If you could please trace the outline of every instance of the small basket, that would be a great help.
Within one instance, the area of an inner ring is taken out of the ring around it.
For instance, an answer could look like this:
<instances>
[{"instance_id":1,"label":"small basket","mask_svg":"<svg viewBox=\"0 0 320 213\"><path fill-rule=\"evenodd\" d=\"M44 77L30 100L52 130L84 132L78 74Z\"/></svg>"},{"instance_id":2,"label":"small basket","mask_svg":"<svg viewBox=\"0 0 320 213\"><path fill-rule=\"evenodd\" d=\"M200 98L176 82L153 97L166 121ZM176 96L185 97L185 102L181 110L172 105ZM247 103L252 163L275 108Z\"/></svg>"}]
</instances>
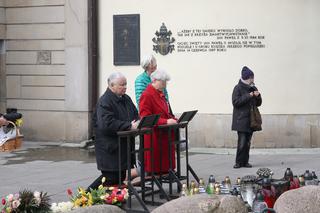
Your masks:
<instances>
[{"instance_id":1,"label":"small basket","mask_svg":"<svg viewBox=\"0 0 320 213\"><path fill-rule=\"evenodd\" d=\"M22 140L24 136L20 134L20 132L18 128L17 127L14 122L8 121L8 123L12 124L14 127L16 131L16 137L8 140L4 144L0 146L0 151L5 152L9 152L19 148L21 148L22 142Z\"/></svg>"}]
</instances>

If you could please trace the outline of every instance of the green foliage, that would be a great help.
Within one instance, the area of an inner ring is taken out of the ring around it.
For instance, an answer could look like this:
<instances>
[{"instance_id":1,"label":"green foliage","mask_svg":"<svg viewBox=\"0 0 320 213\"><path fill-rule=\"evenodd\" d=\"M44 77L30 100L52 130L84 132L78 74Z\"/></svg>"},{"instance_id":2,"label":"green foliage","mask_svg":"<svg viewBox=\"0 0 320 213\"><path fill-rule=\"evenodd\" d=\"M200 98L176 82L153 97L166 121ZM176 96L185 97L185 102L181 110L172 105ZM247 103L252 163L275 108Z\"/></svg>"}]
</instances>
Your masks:
<instances>
[{"instance_id":1,"label":"green foliage","mask_svg":"<svg viewBox=\"0 0 320 213\"><path fill-rule=\"evenodd\" d=\"M103 204L105 203L104 199L102 199L100 198L106 195L106 189L104 188L102 189L97 189L93 190L91 189L92 200L94 204Z\"/></svg>"},{"instance_id":2,"label":"green foliage","mask_svg":"<svg viewBox=\"0 0 320 213\"><path fill-rule=\"evenodd\" d=\"M29 190L25 189L24 190L19 192L20 198L20 204L17 209L17 212L26 213L39 213L50 212L50 207L51 207L49 195L48 197L47 193L39 192L33 192Z\"/></svg>"}]
</instances>

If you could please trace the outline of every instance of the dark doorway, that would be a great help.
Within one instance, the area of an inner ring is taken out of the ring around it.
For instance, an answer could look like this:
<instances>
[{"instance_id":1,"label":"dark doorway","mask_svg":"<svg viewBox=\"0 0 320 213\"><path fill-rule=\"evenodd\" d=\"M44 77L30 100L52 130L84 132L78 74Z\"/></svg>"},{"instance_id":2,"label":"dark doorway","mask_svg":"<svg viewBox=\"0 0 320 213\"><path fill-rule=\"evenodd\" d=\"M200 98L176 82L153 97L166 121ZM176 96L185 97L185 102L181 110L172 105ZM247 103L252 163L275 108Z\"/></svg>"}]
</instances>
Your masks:
<instances>
[{"instance_id":1,"label":"dark doorway","mask_svg":"<svg viewBox=\"0 0 320 213\"><path fill-rule=\"evenodd\" d=\"M93 135L93 131L92 127L91 120L98 98L98 0L88 0L88 67L89 77L88 81L89 89L89 102L88 100L89 106L89 137L90 139Z\"/></svg>"},{"instance_id":2,"label":"dark doorway","mask_svg":"<svg viewBox=\"0 0 320 213\"><path fill-rule=\"evenodd\" d=\"M5 58L6 54L5 47L5 40L0 40L0 83L0 113L5 113L6 105L6 73Z\"/></svg>"}]
</instances>

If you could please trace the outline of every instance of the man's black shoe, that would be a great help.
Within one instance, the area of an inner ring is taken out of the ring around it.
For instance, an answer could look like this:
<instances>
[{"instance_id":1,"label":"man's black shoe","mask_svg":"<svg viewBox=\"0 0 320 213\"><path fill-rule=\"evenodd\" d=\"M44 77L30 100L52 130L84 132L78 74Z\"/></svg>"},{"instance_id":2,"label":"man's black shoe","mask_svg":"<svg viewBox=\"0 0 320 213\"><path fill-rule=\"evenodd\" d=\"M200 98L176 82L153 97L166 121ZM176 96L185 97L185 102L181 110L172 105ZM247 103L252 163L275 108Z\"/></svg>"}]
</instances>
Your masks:
<instances>
[{"instance_id":1,"label":"man's black shoe","mask_svg":"<svg viewBox=\"0 0 320 213\"><path fill-rule=\"evenodd\" d=\"M243 166L247 168L252 168L252 165L248 163Z\"/></svg>"},{"instance_id":2,"label":"man's black shoe","mask_svg":"<svg viewBox=\"0 0 320 213\"><path fill-rule=\"evenodd\" d=\"M235 169L241 168L241 165L237 163L232 167Z\"/></svg>"}]
</instances>

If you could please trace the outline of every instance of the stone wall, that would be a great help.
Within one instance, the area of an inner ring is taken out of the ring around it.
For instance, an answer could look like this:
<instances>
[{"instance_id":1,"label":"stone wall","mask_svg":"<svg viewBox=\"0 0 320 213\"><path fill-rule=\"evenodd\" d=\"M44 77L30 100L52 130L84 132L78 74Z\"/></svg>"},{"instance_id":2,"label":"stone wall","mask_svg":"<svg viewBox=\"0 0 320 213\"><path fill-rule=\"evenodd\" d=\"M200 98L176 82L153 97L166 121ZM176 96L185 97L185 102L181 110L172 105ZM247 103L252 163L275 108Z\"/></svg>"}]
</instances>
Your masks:
<instances>
[{"instance_id":1,"label":"stone wall","mask_svg":"<svg viewBox=\"0 0 320 213\"><path fill-rule=\"evenodd\" d=\"M22 131L25 136L26 140L59 141L78 141L88 138L88 119L89 115L88 102L88 84L87 23L87 0L8 0L2 1L5 8L6 32L6 101L7 107L16 107L24 116L24 126Z\"/></svg>"},{"instance_id":2,"label":"stone wall","mask_svg":"<svg viewBox=\"0 0 320 213\"><path fill-rule=\"evenodd\" d=\"M262 126L263 130L258 132L254 133L252 140L252 147L257 148L311 148L320 147L320 115L274 115L262 114L263 123ZM189 126L189 132L190 146L195 147L215 147L222 148L237 147L237 133L231 130L232 115L224 114L197 114L191 122Z\"/></svg>"},{"instance_id":3,"label":"stone wall","mask_svg":"<svg viewBox=\"0 0 320 213\"><path fill-rule=\"evenodd\" d=\"M131 5L124 1L100 1L100 41L99 48L107 53L100 52L99 58L101 66L98 82L89 82L90 77L88 70L88 0L0 0L0 112L4 111L6 107L17 107L24 116L24 125L22 131L26 140L43 141L80 141L89 138L91 108L88 102L91 90L90 85L95 88L99 82L101 95L105 88L104 78L112 71L120 71L125 73L128 78L128 93L134 99L133 83L135 78L141 71L140 66L115 67L111 65L113 56L112 17L115 14L141 13L141 41L149 42L160 25L163 17L154 17L153 10L142 10L149 3L140 5ZM213 65L201 65L203 69L208 68L207 74L215 77L204 79L216 81L223 85L219 87L214 82L206 83L196 86L207 86L201 91L211 91L210 84L222 90L213 90L220 95L209 94L211 98L207 98L207 93L191 95L195 87L189 87L195 75L186 68L199 69L198 65L190 66L186 63L174 63L173 57L181 57L179 61L199 62L201 55L193 55L191 60L188 55L178 55L174 52L171 56L162 57L157 54L158 64L168 70L173 77L173 83L169 84L171 103L174 111L180 112L195 108L199 109L199 113L190 124L189 133L190 145L194 147L236 147L237 134L231 131L231 114L232 106L230 100L231 91L238 77L239 72L238 67L236 73L228 71L223 79L229 79L226 85L215 73L221 69L217 66L221 61L224 69L226 63L222 60L205 60ZM297 101L294 97L288 98L293 104L289 105L283 95L275 95L273 91L273 84L266 84L272 80L264 81L260 79L269 79L271 69L263 68L264 63L260 63L259 76L263 75L262 69L266 69L268 78L259 77L263 90L263 131L254 134L252 146L272 148L277 147L320 147L320 114L315 110L318 100L315 95L307 96L308 100ZM308 75L303 75L307 86L312 85L316 88L318 62L314 64L314 68L307 69ZM186 17L174 15L174 17L166 16L170 28L176 32L187 21L180 22L176 19ZM141 54L152 52L152 44L141 42ZM289 106L299 105L298 109L289 109L287 116L283 111L284 105L279 103L278 98ZM160 20L153 23L145 20L152 17ZM276 79L285 79L278 76L283 72L275 72ZM256 29L266 33L274 31L263 31L260 26ZM314 83L309 83L307 76L313 79ZM308 91L317 91L317 89L307 87ZM273 60L262 60L266 62L271 61L274 67ZM284 58L292 64L290 58ZM226 96L219 93L225 92ZM309 104L311 99L314 104ZM256 7L261 8L258 3ZM229 56L225 59L230 60Z\"/></svg>"}]
</instances>

